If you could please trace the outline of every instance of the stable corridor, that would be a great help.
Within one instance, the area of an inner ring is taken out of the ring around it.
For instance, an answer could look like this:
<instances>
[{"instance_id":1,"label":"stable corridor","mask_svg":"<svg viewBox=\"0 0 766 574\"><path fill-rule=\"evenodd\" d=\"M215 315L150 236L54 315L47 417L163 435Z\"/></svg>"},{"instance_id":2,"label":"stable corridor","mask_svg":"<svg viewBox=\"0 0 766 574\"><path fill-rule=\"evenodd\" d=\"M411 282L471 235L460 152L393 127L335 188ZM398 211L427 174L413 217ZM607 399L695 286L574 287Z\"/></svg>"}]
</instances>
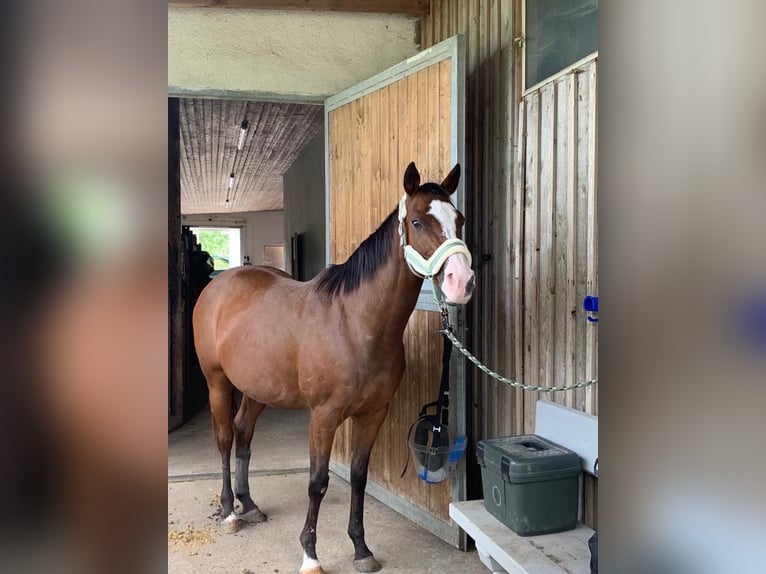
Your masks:
<instances>
[{"instance_id":1,"label":"stable corridor","mask_svg":"<svg viewBox=\"0 0 766 574\"><path fill-rule=\"evenodd\" d=\"M304 522L308 499L306 495L309 463L307 443L308 412L267 409L259 419L253 440L250 485L254 500L269 518L265 523L244 525L237 534L224 534L220 526L218 497L221 487L219 456L215 445L209 411L207 409L168 436L168 573L173 574L256 574L297 572L301 562L302 551L298 538ZM483 574L486 570L479 560L475 551L465 553L453 548L368 495L365 504L365 525L368 543L383 567L382 573L391 572L413 574ZM353 547L346 533L351 489L346 481L331 473L329 489L321 508L318 527L318 555L328 574L354 573Z\"/></svg>"}]
</instances>

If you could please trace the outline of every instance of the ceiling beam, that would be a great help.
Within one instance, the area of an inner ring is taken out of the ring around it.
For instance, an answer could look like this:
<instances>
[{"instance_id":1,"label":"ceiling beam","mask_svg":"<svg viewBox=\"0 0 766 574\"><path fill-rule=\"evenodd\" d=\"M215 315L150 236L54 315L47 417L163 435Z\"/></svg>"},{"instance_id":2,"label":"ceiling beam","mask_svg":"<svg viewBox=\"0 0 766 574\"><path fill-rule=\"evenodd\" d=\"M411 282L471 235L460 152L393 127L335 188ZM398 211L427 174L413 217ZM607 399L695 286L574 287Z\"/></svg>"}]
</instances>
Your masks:
<instances>
[{"instance_id":1,"label":"ceiling beam","mask_svg":"<svg viewBox=\"0 0 766 574\"><path fill-rule=\"evenodd\" d=\"M169 7L239 8L250 9L325 11L381 13L404 14L412 16L423 16L428 14L430 9L430 0L168 0Z\"/></svg>"}]
</instances>

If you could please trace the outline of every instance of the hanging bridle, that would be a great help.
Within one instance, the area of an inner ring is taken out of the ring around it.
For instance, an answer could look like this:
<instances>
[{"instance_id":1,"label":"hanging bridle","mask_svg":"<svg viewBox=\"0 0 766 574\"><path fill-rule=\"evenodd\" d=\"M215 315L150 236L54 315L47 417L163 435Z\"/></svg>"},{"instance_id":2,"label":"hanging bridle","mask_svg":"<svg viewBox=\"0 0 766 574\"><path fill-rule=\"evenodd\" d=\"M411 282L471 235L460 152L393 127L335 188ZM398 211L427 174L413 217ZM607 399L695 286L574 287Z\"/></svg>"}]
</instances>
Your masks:
<instances>
[{"instance_id":1,"label":"hanging bridle","mask_svg":"<svg viewBox=\"0 0 766 574\"><path fill-rule=\"evenodd\" d=\"M469 268L472 262L471 254L465 242L460 239L454 238L448 239L441 244L427 260L408 243L404 223L407 213L406 204L407 196L406 192L399 203L398 217L400 242L404 250L405 261L410 269L416 276L427 279L432 279L441 269L448 258L456 254L462 254L466 257Z\"/></svg>"}]
</instances>

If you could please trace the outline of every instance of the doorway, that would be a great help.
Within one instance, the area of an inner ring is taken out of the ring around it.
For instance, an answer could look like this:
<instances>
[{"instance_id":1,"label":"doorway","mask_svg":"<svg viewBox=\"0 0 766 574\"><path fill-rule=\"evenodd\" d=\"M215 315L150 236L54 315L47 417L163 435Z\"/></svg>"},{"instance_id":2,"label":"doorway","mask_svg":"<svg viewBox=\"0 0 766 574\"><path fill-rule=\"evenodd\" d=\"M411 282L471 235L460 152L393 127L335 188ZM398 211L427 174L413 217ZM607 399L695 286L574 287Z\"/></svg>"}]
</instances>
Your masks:
<instances>
[{"instance_id":1,"label":"doorway","mask_svg":"<svg viewBox=\"0 0 766 574\"><path fill-rule=\"evenodd\" d=\"M201 246L202 250L207 252L213 260L213 276L224 270L242 265L242 258L241 229L234 227L190 227Z\"/></svg>"}]
</instances>

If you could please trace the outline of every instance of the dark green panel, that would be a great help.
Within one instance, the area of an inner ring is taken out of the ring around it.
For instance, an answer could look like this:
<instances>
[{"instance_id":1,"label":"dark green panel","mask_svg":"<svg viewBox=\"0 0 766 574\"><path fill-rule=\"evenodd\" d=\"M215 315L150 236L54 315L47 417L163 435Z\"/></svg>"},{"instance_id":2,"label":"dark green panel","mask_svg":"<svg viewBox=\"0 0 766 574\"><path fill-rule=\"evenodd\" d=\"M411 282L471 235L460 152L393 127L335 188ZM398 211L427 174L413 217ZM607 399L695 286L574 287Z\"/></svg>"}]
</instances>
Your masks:
<instances>
[{"instance_id":1,"label":"dark green panel","mask_svg":"<svg viewBox=\"0 0 766 574\"><path fill-rule=\"evenodd\" d=\"M525 89L530 87L594 52L598 49L598 0L527 0L525 6Z\"/></svg>"}]
</instances>

